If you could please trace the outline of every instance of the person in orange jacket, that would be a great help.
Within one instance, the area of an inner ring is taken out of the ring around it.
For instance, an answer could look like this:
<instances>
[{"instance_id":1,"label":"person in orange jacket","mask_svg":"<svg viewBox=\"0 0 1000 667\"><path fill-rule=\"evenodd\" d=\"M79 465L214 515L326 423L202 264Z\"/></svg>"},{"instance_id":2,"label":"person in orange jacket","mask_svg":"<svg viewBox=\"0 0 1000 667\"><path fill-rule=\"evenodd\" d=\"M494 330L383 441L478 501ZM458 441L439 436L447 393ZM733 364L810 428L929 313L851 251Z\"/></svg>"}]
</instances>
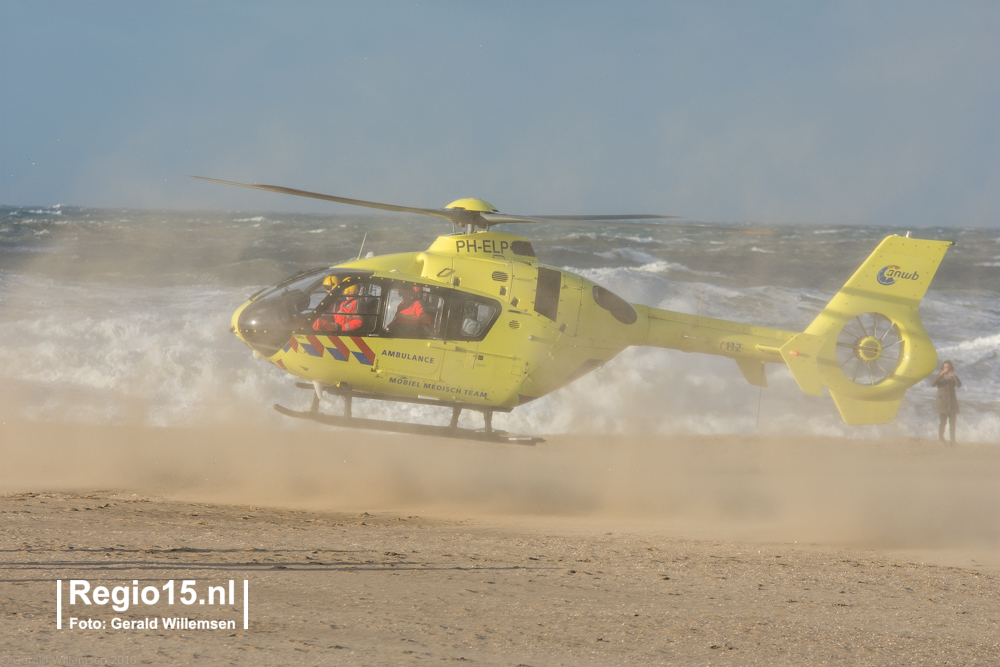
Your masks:
<instances>
[{"instance_id":1,"label":"person in orange jacket","mask_svg":"<svg viewBox=\"0 0 1000 667\"><path fill-rule=\"evenodd\" d=\"M317 331L328 330L348 332L360 329L364 322L358 314L359 303L357 297L359 290L358 285L350 285L343 290L343 296L337 299L328 311L322 315L313 323L312 328Z\"/></svg>"},{"instance_id":2,"label":"person in orange jacket","mask_svg":"<svg viewBox=\"0 0 1000 667\"><path fill-rule=\"evenodd\" d=\"M426 333L426 327L430 327L433 323L433 318L419 299L420 287L414 286L412 291L403 291L401 295L403 300L396 309L396 315L390 327L391 331L398 334L409 333Z\"/></svg>"}]
</instances>

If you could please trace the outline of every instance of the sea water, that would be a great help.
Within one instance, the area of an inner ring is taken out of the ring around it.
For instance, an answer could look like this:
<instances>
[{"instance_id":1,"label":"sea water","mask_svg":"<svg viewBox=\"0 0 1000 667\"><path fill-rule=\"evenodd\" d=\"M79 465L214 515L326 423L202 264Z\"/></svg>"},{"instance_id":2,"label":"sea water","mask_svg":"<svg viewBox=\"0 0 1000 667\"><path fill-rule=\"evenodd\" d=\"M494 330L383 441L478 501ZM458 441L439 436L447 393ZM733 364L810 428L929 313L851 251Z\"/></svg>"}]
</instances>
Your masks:
<instances>
[{"instance_id":1,"label":"sea water","mask_svg":"<svg viewBox=\"0 0 1000 667\"><path fill-rule=\"evenodd\" d=\"M0 416L29 420L167 426L258 424L281 428L328 428L283 417L270 409L274 402L305 409L311 397L276 367L259 360L229 332L231 314L250 294L301 269L338 264L370 251L378 255L426 249L437 235L451 232L449 223L403 215L326 215L118 210L57 207L45 208L0 207ZM668 225L521 225L498 229L530 237L541 262L590 278L634 303L789 330L803 330L881 240L891 233L954 241L919 311L941 359L951 359L964 385L960 390L959 440L1000 442L1000 230L950 227L918 229L794 226L771 226L772 235L672 228ZM767 364L768 389L747 385L732 359L649 348L630 348L597 371L552 394L495 418L496 427L526 433L804 433L865 437L896 435L936 438L937 422L929 379L908 391L896 420L887 426L845 426L830 398L804 395L783 365ZM357 400L355 415L447 424L450 410ZM480 426L481 417L469 412L461 425Z\"/></svg>"}]
</instances>

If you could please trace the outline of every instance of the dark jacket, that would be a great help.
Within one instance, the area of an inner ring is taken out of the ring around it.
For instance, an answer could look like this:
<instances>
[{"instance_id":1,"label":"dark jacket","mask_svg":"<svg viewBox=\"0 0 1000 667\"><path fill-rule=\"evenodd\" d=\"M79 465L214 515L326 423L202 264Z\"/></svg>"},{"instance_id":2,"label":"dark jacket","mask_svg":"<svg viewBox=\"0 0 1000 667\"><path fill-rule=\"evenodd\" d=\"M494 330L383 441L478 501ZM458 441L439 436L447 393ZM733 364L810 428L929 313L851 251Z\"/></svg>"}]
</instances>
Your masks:
<instances>
[{"instance_id":1,"label":"dark jacket","mask_svg":"<svg viewBox=\"0 0 1000 667\"><path fill-rule=\"evenodd\" d=\"M957 387L963 386L960 380L956 375L948 376L940 374L933 379L931 385L938 388L935 404L935 409L938 414L945 414L954 415L959 413L959 407L955 391Z\"/></svg>"}]
</instances>

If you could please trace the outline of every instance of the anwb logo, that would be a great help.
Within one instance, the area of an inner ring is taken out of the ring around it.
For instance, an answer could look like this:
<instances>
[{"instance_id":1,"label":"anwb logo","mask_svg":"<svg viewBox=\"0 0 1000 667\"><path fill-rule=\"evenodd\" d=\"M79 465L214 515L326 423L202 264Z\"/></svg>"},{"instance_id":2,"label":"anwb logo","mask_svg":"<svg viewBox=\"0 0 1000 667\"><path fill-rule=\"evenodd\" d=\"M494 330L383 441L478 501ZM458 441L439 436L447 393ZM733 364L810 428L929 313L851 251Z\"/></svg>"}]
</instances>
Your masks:
<instances>
[{"instance_id":1,"label":"anwb logo","mask_svg":"<svg viewBox=\"0 0 1000 667\"><path fill-rule=\"evenodd\" d=\"M877 281L883 285L891 285L895 283L897 279L919 280L919 274L915 271L911 273L903 272L900 266L896 265L889 265L882 268L877 275Z\"/></svg>"}]
</instances>

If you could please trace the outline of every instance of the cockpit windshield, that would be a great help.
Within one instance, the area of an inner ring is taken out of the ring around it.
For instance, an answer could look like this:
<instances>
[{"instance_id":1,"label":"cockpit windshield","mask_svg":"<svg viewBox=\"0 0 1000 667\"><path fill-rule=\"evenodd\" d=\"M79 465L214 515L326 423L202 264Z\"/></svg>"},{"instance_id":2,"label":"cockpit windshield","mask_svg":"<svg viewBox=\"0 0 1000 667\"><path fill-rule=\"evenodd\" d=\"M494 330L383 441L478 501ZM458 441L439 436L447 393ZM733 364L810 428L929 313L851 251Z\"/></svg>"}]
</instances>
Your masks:
<instances>
[{"instance_id":1,"label":"cockpit windshield","mask_svg":"<svg viewBox=\"0 0 1000 667\"><path fill-rule=\"evenodd\" d=\"M353 270L318 269L299 274L256 295L240 314L238 324L240 335L254 348L266 356L275 354L293 334L356 335L397 338L479 341L483 339L499 316L500 304L492 299L449 287L429 285L373 277L372 273Z\"/></svg>"},{"instance_id":2,"label":"cockpit windshield","mask_svg":"<svg viewBox=\"0 0 1000 667\"><path fill-rule=\"evenodd\" d=\"M309 292L331 270L328 268L319 268L299 272L277 285L260 291L251 298L251 301L258 301L269 298L278 293L287 293L290 291L298 291Z\"/></svg>"},{"instance_id":3,"label":"cockpit windshield","mask_svg":"<svg viewBox=\"0 0 1000 667\"><path fill-rule=\"evenodd\" d=\"M326 269L315 269L294 276L274 287L259 293L244 309L239 316L238 325L239 332L251 346L266 356L271 356L286 343L293 333L305 327L315 315L317 309L329 299L344 292L346 284L350 281L357 283L370 276L370 272L349 272Z\"/></svg>"}]
</instances>

